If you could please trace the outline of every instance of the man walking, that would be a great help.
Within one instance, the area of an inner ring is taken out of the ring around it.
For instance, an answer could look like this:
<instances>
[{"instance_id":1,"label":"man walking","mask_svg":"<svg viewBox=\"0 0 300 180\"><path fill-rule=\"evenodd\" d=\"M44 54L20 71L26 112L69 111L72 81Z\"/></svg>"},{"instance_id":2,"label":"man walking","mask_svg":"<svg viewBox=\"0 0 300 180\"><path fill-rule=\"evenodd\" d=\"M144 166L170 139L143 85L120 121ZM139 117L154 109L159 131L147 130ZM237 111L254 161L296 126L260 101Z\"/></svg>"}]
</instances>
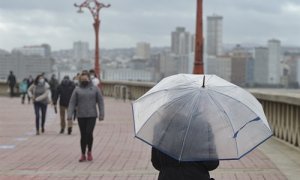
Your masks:
<instances>
[{"instance_id":1,"label":"man walking","mask_svg":"<svg viewBox=\"0 0 300 180\"><path fill-rule=\"evenodd\" d=\"M51 99L52 103L54 101L54 97L57 92L56 93L59 83L55 76L55 75L54 73L51 77L51 78L49 82L51 94Z\"/></svg>"},{"instance_id":2,"label":"man walking","mask_svg":"<svg viewBox=\"0 0 300 180\"><path fill-rule=\"evenodd\" d=\"M10 97L13 97L15 95L14 90L16 83L16 78L14 74L13 75L13 71L10 71L10 73L7 79L7 84L9 85L10 91Z\"/></svg>"},{"instance_id":3,"label":"man walking","mask_svg":"<svg viewBox=\"0 0 300 180\"><path fill-rule=\"evenodd\" d=\"M75 84L69 79L69 76L65 76L62 81L57 88L56 92L54 96L53 103L56 109L56 106L58 98L59 98L59 104L61 124L61 128L60 133L63 134L66 126L65 120L66 112L68 108L69 103L72 93L75 88ZM70 135L72 131L72 120L68 120L68 134Z\"/></svg>"}]
</instances>

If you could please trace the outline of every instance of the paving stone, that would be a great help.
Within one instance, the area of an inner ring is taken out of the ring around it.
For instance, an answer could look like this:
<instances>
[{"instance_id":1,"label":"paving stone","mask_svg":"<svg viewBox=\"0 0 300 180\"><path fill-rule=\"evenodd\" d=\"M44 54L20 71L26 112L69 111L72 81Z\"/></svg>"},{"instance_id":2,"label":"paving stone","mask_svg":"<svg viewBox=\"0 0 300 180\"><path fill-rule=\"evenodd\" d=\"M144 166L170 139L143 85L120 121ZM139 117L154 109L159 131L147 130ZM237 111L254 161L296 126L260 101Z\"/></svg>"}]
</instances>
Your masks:
<instances>
[{"instance_id":1,"label":"paving stone","mask_svg":"<svg viewBox=\"0 0 300 180\"><path fill-rule=\"evenodd\" d=\"M72 135L63 134L59 134L60 126L59 115L54 113L53 107L48 106L47 118L45 127L47 132L38 136L35 135L35 123L33 105L24 104L20 104L20 99L0 97L0 175L0 180L82 180L156 180L159 173L152 167L150 153L151 147L134 138L133 123L131 106L130 102L119 101L112 98L105 98L105 110L106 116L103 122L97 122L94 133L93 161L80 163L78 161L80 154L80 137L78 125L79 124L75 123ZM261 179L280 180L285 180L286 178L283 174L270 159L257 148L239 161L221 161L219 168L211 173L217 180L221 179L226 180L257 180ZM1 148L4 144L11 148Z\"/></svg>"}]
</instances>

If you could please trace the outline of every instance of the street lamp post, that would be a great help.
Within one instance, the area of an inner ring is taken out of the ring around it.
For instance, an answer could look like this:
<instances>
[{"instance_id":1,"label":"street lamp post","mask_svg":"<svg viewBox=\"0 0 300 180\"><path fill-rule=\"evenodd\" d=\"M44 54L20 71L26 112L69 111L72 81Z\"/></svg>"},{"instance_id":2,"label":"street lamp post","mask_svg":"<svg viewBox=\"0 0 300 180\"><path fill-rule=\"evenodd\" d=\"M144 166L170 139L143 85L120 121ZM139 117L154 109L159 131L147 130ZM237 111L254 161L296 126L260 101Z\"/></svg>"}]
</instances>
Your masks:
<instances>
[{"instance_id":1,"label":"street lamp post","mask_svg":"<svg viewBox=\"0 0 300 180\"><path fill-rule=\"evenodd\" d=\"M196 74L202 74L204 73L204 69L203 64L204 66L203 59L203 0L197 0L197 9L196 24L196 28L195 47L195 56L193 73Z\"/></svg>"},{"instance_id":2,"label":"street lamp post","mask_svg":"<svg viewBox=\"0 0 300 180\"><path fill-rule=\"evenodd\" d=\"M94 21L93 28L94 26L95 36L95 62L94 66L96 75L99 77L99 81L100 79L100 65L99 60L100 62L100 58L99 47L100 49L99 42L99 38L100 20L99 13L101 9L105 7L106 8L110 7L110 4L106 5L105 5L97 0L85 0L82 4L78 5L75 2L74 6L79 8L78 11L78 13L83 13L83 8L88 8L91 13L93 17Z\"/></svg>"}]
</instances>

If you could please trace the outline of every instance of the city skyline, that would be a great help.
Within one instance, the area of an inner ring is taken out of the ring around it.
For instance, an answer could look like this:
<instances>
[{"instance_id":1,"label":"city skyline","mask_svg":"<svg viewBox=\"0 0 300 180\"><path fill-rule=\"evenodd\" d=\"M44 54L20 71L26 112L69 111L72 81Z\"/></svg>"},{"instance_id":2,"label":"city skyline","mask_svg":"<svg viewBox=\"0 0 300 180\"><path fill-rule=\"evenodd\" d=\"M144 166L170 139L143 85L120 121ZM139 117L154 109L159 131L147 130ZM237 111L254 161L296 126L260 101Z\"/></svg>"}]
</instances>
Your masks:
<instances>
[{"instance_id":1,"label":"city skyline","mask_svg":"<svg viewBox=\"0 0 300 180\"><path fill-rule=\"evenodd\" d=\"M0 1L0 49L10 50L25 45L48 43L56 50L69 48L74 41L86 41L90 44L94 44L94 36L92 26L92 19L90 15L86 10L84 14L78 14L76 9L72 4L81 2L80 0L48 1L29 0L25 2L20 0ZM175 0L170 5L169 1L163 0L158 3L152 2L132 0L123 1L111 0L100 1L112 5L109 9L105 9L101 12L100 47L108 49L117 48L134 47L137 42L144 41L148 42L154 47L168 46L171 40L169 36L169 32L178 26L186 27L187 30L193 34L195 30L196 1L186 2ZM220 0L212 0L210 1L204 1L204 24L206 24L206 17L215 14L219 15L224 17L224 35L223 40L224 44L240 44L245 43L262 44L269 39L275 38L281 40L283 44L294 46L300 46L300 37L297 35L300 28L300 23L295 23L300 16L300 3L295 0L277 0L276 2L268 0L263 2L257 0L253 1L233 2L224 2Z\"/></svg>"}]
</instances>

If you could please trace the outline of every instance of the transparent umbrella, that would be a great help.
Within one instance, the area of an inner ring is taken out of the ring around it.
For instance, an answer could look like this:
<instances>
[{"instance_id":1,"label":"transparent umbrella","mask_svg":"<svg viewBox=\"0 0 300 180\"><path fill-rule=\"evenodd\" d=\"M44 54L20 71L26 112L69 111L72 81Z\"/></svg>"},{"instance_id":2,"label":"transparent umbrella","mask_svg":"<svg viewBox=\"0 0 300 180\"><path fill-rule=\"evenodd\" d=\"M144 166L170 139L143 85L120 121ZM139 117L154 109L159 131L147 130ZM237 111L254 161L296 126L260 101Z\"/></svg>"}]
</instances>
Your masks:
<instances>
[{"instance_id":1,"label":"transparent umbrella","mask_svg":"<svg viewBox=\"0 0 300 180\"><path fill-rule=\"evenodd\" d=\"M255 97L245 90L215 75L205 75L179 74L164 79L156 85L141 97L132 103L135 133L136 137L174 158L181 161L193 161L224 160L239 159L251 151L272 136L272 132L265 115L262 107Z\"/></svg>"}]
</instances>

